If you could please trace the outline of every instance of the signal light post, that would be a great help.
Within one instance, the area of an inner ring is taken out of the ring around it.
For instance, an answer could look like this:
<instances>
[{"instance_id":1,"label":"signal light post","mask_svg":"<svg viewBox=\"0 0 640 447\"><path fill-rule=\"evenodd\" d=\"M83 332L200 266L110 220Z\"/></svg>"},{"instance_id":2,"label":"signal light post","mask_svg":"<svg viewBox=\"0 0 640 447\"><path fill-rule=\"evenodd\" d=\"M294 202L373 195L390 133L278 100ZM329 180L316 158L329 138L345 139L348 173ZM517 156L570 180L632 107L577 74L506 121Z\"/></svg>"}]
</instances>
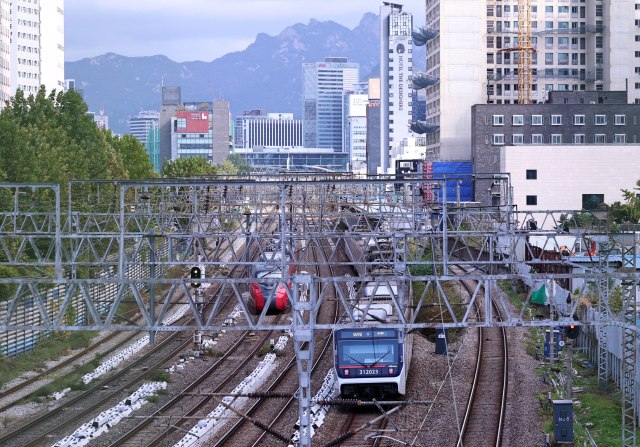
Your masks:
<instances>
[{"instance_id":1,"label":"signal light post","mask_svg":"<svg viewBox=\"0 0 640 447\"><path fill-rule=\"evenodd\" d=\"M191 279L194 280L191 285L195 290L195 302L198 312L201 316L204 307L203 292L200 288L201 284L199 280L202 278L202 271L199 266L191 267ZM198 351L201 350L202 344L202 331L194 331L194 350ZM198 256L199 260L200 262L200 256Z\"/></svg>"}]
</instances>

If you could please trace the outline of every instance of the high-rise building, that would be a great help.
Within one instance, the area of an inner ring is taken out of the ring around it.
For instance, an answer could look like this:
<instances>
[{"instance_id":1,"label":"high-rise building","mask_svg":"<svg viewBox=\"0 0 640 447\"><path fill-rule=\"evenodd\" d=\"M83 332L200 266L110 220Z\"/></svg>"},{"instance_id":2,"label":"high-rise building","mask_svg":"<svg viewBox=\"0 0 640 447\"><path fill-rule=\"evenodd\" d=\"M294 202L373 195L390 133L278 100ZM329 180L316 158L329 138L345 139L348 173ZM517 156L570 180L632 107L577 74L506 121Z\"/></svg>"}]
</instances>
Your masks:
<instances>
[{"instance_id":1,"label":"high-rise building","mask_svg":"<svg viewBox=\"0 0 640 447\"><path fill-rule=\"evenodd\" d=\"M10 55L11 47L11 4L9 0L0 0L0 111L4 108L5 102L11 97L11 59Z\"/></svg>"},{"instance_id":2,"label":"high-rise building","mask_svg":"<svg viewBox=\"0 0 640 447\"><path fill-rule=\"evenodd\" d=\"M308 148L331 148L336 152L343 152L342 110L343 102L343 92L352 88L359 78L359 63L349 63L345 57L327 57L325 61L312 64L303 64L304 127L304 146Z\"/></svg>"},{"instance_id":3,"label":"high-rise building","mask_svg":"<svg viewBox=\"0 0 640 447\"><path fill-rule=\"evenodd\" d=\"M149 123L158 123L160 119L160 115L158 111L153 110L149 111L141 111L139 115L130 117L128 121L130 131L129 133L138 139L141 143L146 144L149 131Z\"/></svg>"},{"instance_id":4,"label":"high-rise building","mask_svg":"<svg viewBox=\"0 0 640 447\"><path fill-rule=\"evenodd\" d=\"M352 169L359 171L366 162L367 121L367 106L369 102L369 82L355 84L354 88L344 92L343 115L343 147L345 152L349 153L349 157Z\"/></svg>"},{"instance_id":5,"label":"high-rise building","mask_svg":"<svg viewBox=\"0 0 640 447\"><path fill-rule=\"evenodd\" d=\"M144 147L150 158L150 162L154 165L153 169L157 174L161 173L160 152L160 128L158 120L149 120L144 122L145 129L146 133Z\"/></svg>"},{"instance_id":6,"label":"high-rise building","mask_svg":"<svg viewBox=\"0 0 640 447\"><path fill-rule=\"evenodd\" d=\"M12 10L11 37L11 96L19 89L34 95L42 85L48 90L63 90L65 86L64 65L64 0L40 0L39 5L36 1L22 0L15 0L11 5Z\"/></svg>"},{"instance_id":7,"label":"high-rise building","mask_svg":"<svg viewBox=\"0 0 640 447\"><path fill-rule=\"evenodd\" d=\"M166 159L171 160L196 156L202 156L213 164L219 164L230 154L233 147L233 124L230 113L228 101L216 101L212 103L200 102L186 102L180 105L172 105L176 99L169 99L167 105L163 105L160 112L160 156L163 164ZM169 134L169 156L165 155L165 137L164 133L168 126ZM180 91L174 87L164 88L173 90L162 95L165 102L168 93L180 95ZM168 115L173 111L173 116Z\"/></svg>"},{"instance_id":8,"label":"high-rise building","mask_svg":"<svg viewBox=\"0 0 640 447\"><path fill-rule=\"evenodd\" d=\"M388 171L390 153L395 144L412 135L410 128L412 117L412 88L411 84L412 70L412 55L413 43L412 39L413 23L413 15L402 11L402 5L385 2L380 8L381 32L381 65L380 73L381 99L380 103L381 111L381 140L382 144L380 165L384 174Z\"/></svg>"},{"instance_id":9,"label":"high-rise building","mask_svg":"<svg viewBox=\"0 0 640 447\"><path fill-rule=\"evenodd\" d=\"M518 47L518 5L495 0L446 2L439 0L428 0L426 4L426 25L440 30L440 34L426 45L427 73L441 79L439 83L427 88L427 122L441 127L428 141L428 148L436 150L442 160L471 160L471 106L484 103L511 104L518 102L518 52L508 50ZM548 91L629 90L629 102L638 102L640 98L640 33L635 32L640 23L634 2L620 2L547 0L543 3L532 1L533 47L538 51L533 54L533 72L532 99L535 103L548 101Z\"/></svg>"},{"instance_id":10,"label":"high-rise building","mask_svg":"<svg viewBox=\"0 0 640 447\"><path fill-rule=\"evenodd\" d=\"M99 116L94 114L94 121L101 130L104 129L109 129L109 125L108 123L109 119L108 115L104 115L104 107L102 104L100 110Z\"/></svg>"},{"instance_id":11,"label":"high-rise building","mask_svg":"<svg viewBox=\"0 0 640 447\"><path fill-rule=\"evenodd\" d=\"M270 113L265 116L263 110L254 110L236 118L235 131L235 145L237 149L251 149L255 146L272 147L303 147L303 124L302 120L294 120L293 114L287 113Z\"/></svg>"}]
</instances>

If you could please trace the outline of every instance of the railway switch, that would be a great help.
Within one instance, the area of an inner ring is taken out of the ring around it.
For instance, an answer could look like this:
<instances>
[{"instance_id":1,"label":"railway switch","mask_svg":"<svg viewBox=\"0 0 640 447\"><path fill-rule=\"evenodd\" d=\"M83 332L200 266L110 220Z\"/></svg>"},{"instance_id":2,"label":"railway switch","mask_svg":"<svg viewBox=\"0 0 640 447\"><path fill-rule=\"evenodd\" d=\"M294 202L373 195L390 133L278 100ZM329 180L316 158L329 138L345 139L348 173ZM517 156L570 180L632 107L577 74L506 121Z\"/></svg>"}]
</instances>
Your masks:
<instances>
[{"instance_id":1,"label":"railway switch","mask_svg":"<svg viewBox=\"0 0 640 447\"><path fill-rule=\"evenodd\" d=\"M573 400L554 400L553 403L554 425L554 438L555 442L569 442L573 441L573 412L572 408L573 404Z\"/></svg>"}]
</instances>

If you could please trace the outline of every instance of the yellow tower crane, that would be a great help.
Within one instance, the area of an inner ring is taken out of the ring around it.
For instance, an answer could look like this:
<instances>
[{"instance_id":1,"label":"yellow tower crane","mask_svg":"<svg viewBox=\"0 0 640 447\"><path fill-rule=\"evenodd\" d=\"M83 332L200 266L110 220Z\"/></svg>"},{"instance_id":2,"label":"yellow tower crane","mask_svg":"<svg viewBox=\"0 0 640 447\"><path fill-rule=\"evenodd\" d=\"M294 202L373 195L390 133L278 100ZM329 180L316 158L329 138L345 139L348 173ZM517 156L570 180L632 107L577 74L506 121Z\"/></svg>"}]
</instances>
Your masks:
<instances>
[{"instance_id":1,"label":"yellow tower crane","mask_svg":"<svg viewBox=\"0 0 640 447\"><path fill-rule=\"evenodd\" d=\"M515 49L518 53L518 100L519 104L532 104L532 54L537 51L532 47L531 0L518 0L518 47Z\"/></svg>"}]
</instances>

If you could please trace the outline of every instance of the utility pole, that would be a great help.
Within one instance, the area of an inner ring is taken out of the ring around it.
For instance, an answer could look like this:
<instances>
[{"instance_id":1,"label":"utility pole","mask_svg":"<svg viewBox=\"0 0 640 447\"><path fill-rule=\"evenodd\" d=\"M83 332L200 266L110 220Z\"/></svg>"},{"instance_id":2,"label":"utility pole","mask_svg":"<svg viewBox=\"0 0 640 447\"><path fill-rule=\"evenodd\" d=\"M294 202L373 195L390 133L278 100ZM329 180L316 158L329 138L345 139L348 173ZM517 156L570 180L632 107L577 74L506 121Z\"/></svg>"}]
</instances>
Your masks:
<instances>
[{"instance_id":1,"label":"utility pole","mask_svg":"<svg viewBox=\"0 0 640 447\"><path fill-rule=\"evenodd\" d=\"M550 328L549 348L550 366L555 364L554 354L555 356L555 345L554 328L553 324L555 311L554 307L551 303L549 307L550 313L550 319L551 323ZM547 283L548 290L550 294L554 292L551 289L551 284L553 280L549 280Z\"/></svg>"},{"instance_id":2,"label":"utility pole","mask_svg":"<svg viewBox=\"0 0 640 447\"><path fill-rule=\"evenodd\" d=\"M567 376L566 377L566 392L567 400L572 400L572 353L573 345L567 344L566 371Z\"/></svg>"}]
</instances>

